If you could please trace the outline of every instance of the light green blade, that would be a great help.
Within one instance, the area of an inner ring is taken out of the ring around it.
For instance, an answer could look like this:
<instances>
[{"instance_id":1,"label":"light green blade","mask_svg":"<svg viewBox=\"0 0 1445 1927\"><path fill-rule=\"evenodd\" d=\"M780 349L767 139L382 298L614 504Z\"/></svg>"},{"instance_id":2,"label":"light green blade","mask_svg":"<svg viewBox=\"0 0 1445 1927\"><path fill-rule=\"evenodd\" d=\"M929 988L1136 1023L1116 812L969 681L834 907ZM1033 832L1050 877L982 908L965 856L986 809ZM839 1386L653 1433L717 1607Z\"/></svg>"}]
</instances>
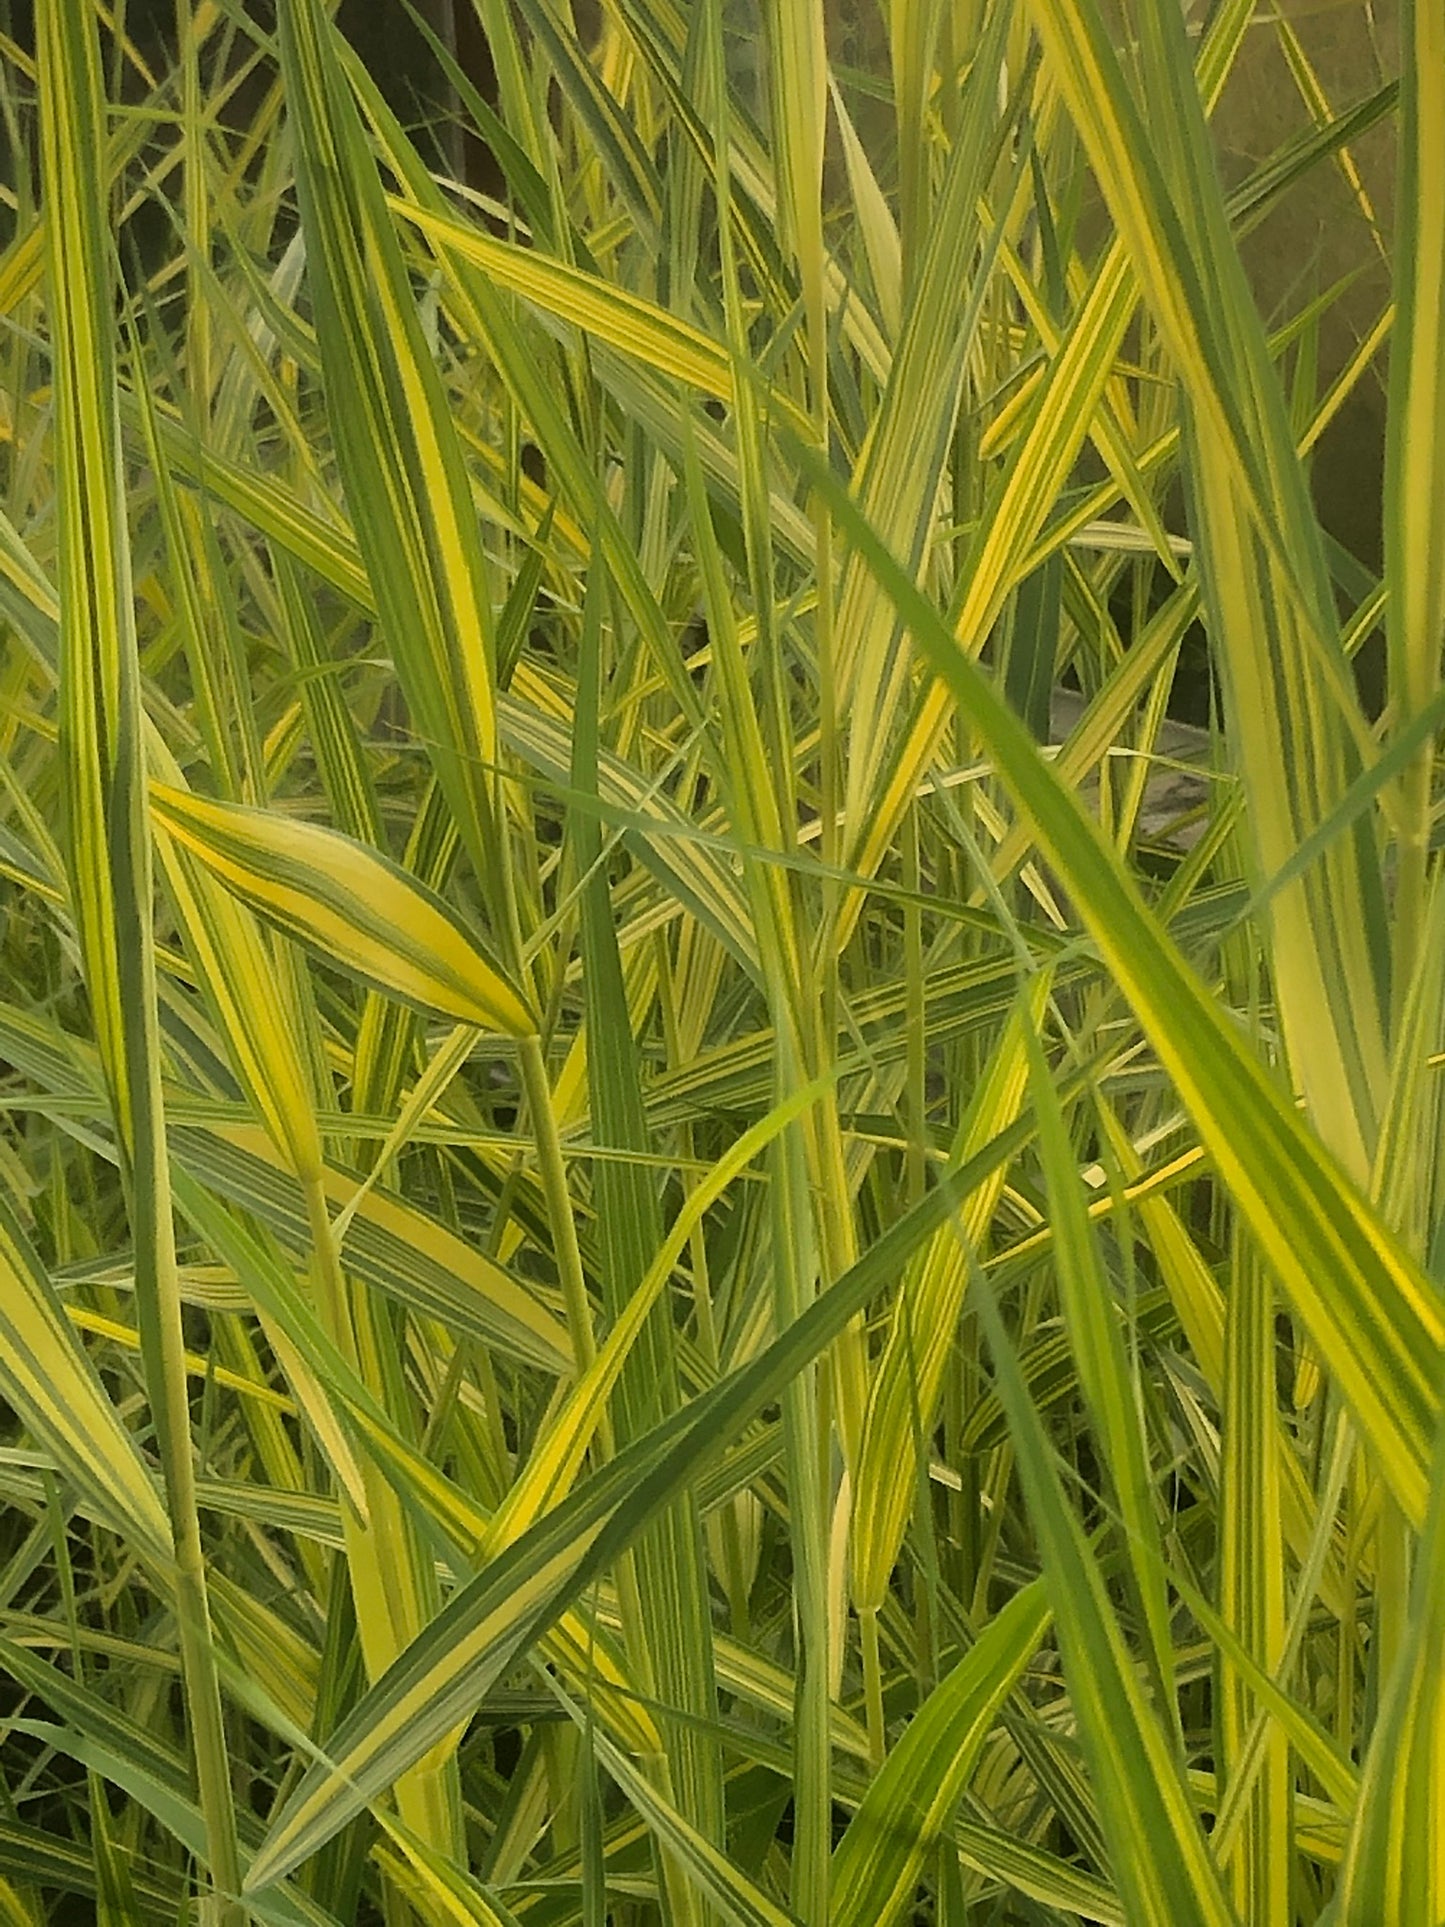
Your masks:
<instances>
[{"instance_id":1,"label":"light green blade","mask_svg":"<svg viewBox=\"0 0 1445 1927\"><path fill-rule=\"evenodd\" d=\"M726 1838L721 1750L705 1738L704 1722L717 1717L717 1691L711 1647L711 1614L699 1514L692 1494L684 1494L642 1534L620 1579L635 1591L639 1624L628 1628L632 1663L662 1703L692 1717L667 1730L667 1780L658 1793L672 1795L683 1828L716 1847ZM579 814L571 830L579 868L589 877L582 906L582 949L587 998L587 1053L591 1118L600 1143L640 1153L650 1147L631 1021L597 819ZM616 1327L648 1278L664 1236L654 1179L645 1166L603 1160L593 1171L593 1199L600 1218L602 1287L609 1320ZM612 1403L618 1441L626 1445L678 1410L680 1393L674 1322L664 1302L650 1309L617 1377ZM604 575L591 582L584 617L572 770L576 789L596 793L602 671ZM699 1914L690 1884L673 1900L682 1918Z\"/></svg>"},{"instance_id":2,"label":"light green blade","mask_svg":"<svg viewBox=\"0 0 1445 1927\"><path fill-rule=\"evenodd\" d=\"M503 943L510 940L507 875L495 783L497 761L491 588L466 472L441 379L423 332L405 265L351 91L338 65L329 13L317 0L297 0L280 11L280 43L290 119L296 141L297 183L331 426L357 540L416 732L431 755Z\"/></svg>"},{"instance_id":3,"label":"light green blade","mask_svg":"<svg viewBox=\"0 0 1445 1927\"><path fill-rule=\"evenodd\" d=\"M1172 1702L1173 1640L1149 1448L1114 1296L1084 1204L1076 1159L1040 1036L1031 1024L1024 1039L1032 1104L1038 1125L1040 1157L1047 1180L1050 1222L1054 1235L1054 1267L1065 1328L1115 1505L1134 1596L1139 1604L1156 1694L1164 1701L1160 1719L1177 1732L1177 1716Z\"/></svg>"},{"instance_id":4,"label":"light green blade","mask_svg":"<svg viewBox=\"0 0 1445 1927\"><path fill-rule=\"evenodd\" d=\"M871 1385L854 1497L851 1568L854 1603L861 1610L877 1613L884 1605L892 1572L917 1495L917 1436L931 1437L968 1283L970 1251L985 1240L1007 1175L1001 1170L961 1209L962 1238L951 1223L940 1228L903 1279ZM965 1154L982 1147L1018 1116L1026 1099L1028 1077L1023 1026L1041 1017L1049 987L1048 973L1040 971L1031 987L1032 1019L1015 1011L977 1084L958 1142Z\"/></svg>"},{"instance_id":5,"label":"light green blade","mask_svg":"<svg viewBox=\"0 0 1445 1927\"><path fill-rule=\"evenodd\" d=\"M1398 231L1395 244L1397 321L1391 355L1386 484L1386 578L1390 594L1387 628L1392 699L1397 706L1397 732L1427 708L1440 689L1441 646L1445 631L1445 22L1431 0L1403 0L1400 23L1403 53ZM1431 743L1418 747L1401 779L1398 873L1395 898L1394 1015L1398 1026L1423 935L1423 914L1432 812Z\"/></svg>"},{"instance_id":6,"label":"light green blade","mask_svg":"<svg viewBox=\"0 0 1445 1927\"><path fill-rule=\"evenodd\" d=\"M67 865L82 966L125 1173L146 1388L165 1478L190 1741L204 1822L204 1856L218 1895L212 1904L220 1927L238 1927L239 1864L233 1800L208 1606L199 1520L162 1096L150 834L146 808L140 664L116 400L114 305L110 238L105 229L104 101L96 23L89 11L53 3L37 10L40 117L56 416L56 511L60 544L60 742Z\"/></svg>"},{"instance_id":7,"label":"light green blade","mask_svg":"<svg viewBox=\"0 0 1445 1927\"><path fill-rule=\"evenodd\" d=\"M261 1888L297 1866L461 1718L466 1718L527 1641L553 1619L593 1573L621 1553L647 1520L725 1447L726 1442L840 1334L907 1256L987 1174L1016 1152L1028 1135L1021 1122L949 1175L757 1358L620 1454L513 1544L447 1606L329 1740L330 1765L313 1767L276 1817L250 1874L251 1885Z\"/></svg>"},{"instance_id":8,"label":"light green blade","mask_svg":"<svg viewBox=\"0 0 1445 1927\"><path fill-rule=\"evenodd\" d=\"M1030 12L1190 402L1190 440L1206 602L1222 656L1258 863L1267 875L1330 813L1357 775L1367 732L1342 649L1320 534L1262 325L1232 238L1181 19L1153 8L1141 9L1142 98L1130 94L1099 9L1030 0ZM1307 1096L1317 1129L1358 1180L1368 1171L1383 1093L1388 967L1381 945L1384 905L1378 850L1363 826L1331 850L1328 861L1276 901L1269 923L1275 988L1294 1077Z\"/></svg>"},{"instance_id":9,"label":"light green blade","mask_svg":"<svg viewBox=\"0 0 1445 1927\"><path fill-rule=\"evenodd\" d=\"M1365 1763L1341 1881L1338 1905L1339 1927L1362 1927L1385 1919L1405 1927L1434 1927L1445 1912L1445 1829L1439 1824L1445 1797L1445 1447L1436 1453L1430 1510L1418 1549L1407 1633L1391 1679L1386 1684L1380 1716Z\"/></svg>"}]
</instances>

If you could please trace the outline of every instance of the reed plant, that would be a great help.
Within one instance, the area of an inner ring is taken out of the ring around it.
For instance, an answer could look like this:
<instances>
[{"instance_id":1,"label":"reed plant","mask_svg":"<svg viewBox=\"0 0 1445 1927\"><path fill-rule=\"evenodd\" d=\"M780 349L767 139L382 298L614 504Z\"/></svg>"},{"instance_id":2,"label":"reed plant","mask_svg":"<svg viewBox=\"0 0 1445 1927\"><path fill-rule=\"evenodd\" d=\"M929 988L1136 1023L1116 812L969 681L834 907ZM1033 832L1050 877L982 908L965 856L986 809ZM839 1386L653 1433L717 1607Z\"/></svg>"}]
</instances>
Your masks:
<instances>
[{"instance_id":1,"label":"reed plant","mask_svg":"<svg viewBox=\"0 0 1445 1927\"><path fill-rule=\"evenodd\" d=\"M1143 0L890 0L884 69L852 68L821 1L473 0L494 73L486 90L402 0L434 57L441 114L403 119L320 0L179 0L163 61L105 4L36 0L33 42L0 36L6 164L0 278L0 1395L0 1915L6 1922L473 1923L595 1927L964 1927L1436 1927L1445 1913L1444 896L1437 853L1445 591L1445 13L1403 0L1400 78L1332 107L1290 35L1309 124L1226 193L1209 122L1236 64L1285 23ZM1239 248L1312 170L1340 168L1381 121L1399 138L1392 300L1346 367L1318 379L1328 288L1265 324ZM1322 533L1308 478L1319 437L1389 356L1384 568L1377 574Z\"/></svg>"}]
</instances>

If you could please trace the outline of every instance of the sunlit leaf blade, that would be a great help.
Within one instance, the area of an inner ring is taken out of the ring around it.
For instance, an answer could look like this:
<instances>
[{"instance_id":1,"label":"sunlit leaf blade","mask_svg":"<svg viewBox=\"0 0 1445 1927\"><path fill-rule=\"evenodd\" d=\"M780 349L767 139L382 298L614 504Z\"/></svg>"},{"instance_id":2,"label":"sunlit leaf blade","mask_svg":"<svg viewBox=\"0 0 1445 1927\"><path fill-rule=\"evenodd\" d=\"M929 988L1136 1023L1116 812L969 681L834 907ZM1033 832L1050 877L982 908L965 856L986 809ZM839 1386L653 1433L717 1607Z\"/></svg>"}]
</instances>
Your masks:
<instances>
[{"instance_id":1,"label":"sunlit leaf blade","mask_svg":"<svg viewBox=\"0 0 1445 1927\"><path fill-rule=\"evenodd\" d=\"M682 1826L717 1845L724 1836L722 1752L705 1738L701 1723L717 1716L716 1684L711 1647L711 1617L700 1520L694 1496L685 1493L642 1534L632 1554L641 1623L630 1638L635 1661L643 1651L659 1698L700 1723L667 1730L670 1775ZM579 862L591 872L582 904L590 1111L600 1141L617 1148L644 1153L650 1146L621 959L601 855L601 825L585 816L575 828ZM663 1236L656 1187L645 1166L604 1161L594 1174L594 1197L600 1216L602 1286L609 1318L616 1326L642 1291ZM628 1444L679 1408L680 1392L674 1325L668 1306L654 1303L641 1323L618 1373L612 1402L619 1442ZM576 788L596 792L602 667L602 582L592 583L585 611L573 766ZM693 1911L690 1893L679 1911Z\"/></svg>"},{"instance_id":2,"label":"sunlit leaf blade","mask_svg":"<svg viewBox=\"0 0 1445 1927\"><path fill-rule=\"evenodd\" d=\"M487 570L463 459L439 373L425 339L402 255L349 87L338 65L329 13L315 0L298 0L280 10L280 42L288 105L297 143L297 184L333 433L357 540L416 730L430 753L479 878L488 886L488 911L508 930L495 781L496 739L492 612Z\"/></svg>"},{"instance_id":3,"label":"sunlit leaf blade","mask_svg":"<svg viewBox=\"0 0 1445 1927\"><path fill-rule=\"evenodd\" d=\"M392 1880L435 1921L456 1923L458 1927L517 1927L516 1917L494 1892L489 1891L465 1869L439 1855L392 1816L381 1813L381 1823L400 1850L385 1857L397 1868Z\"/></svg>"},{"instance_id":4,"label":"sunlit leaf blade","mask_svg":"<svg viewBox=\"0 0 1445 1927\"><path fill-rule=\"evenodd\" d=\"M51 204L46 225L56 332L55 361L62 577L71 591L60 603L60 750L65 769L63 826L76 928L100 1052L123 1134L133 1130L119 951L121 933L114 867L105 857L112 819L125 804L113 733L119 717L127 642L134 651L129 548L115 512L118 428L115 418L115 345L106 298L109 282L98 215L84 182L98 172L99 55L90 21L68 20L55 8L40 21L40 49L50 111L42 131Z\"/></svg>"},{"instance_id":5,"label":"sunlit leaf blade","mask_svg":"<svg viewBox=\"0 0 1445 1927\"><path fill-rule=\"evenodd\" d=\"M1088 1220L1068 1131L1037 1030L1025 1034L1030 1089L1039 1131L1041 1161L1047 1177L1059 1297L1067 1336L1119 1521L1134 1594L1149 1645L1156 1690L1162 1698L1167 1694L1173 1665L1173 1643L1168 1600L1161 1576L1163 1561L1148 1447L1120 1320L1092 1226Z\"/></svg>"},{"instance_id":6,"label":"sunlit leaf blade","mask_svg":"<svg viewBox=\"0 0 1445 1927\"><path fill-rule=\"evenodd\" d=\"M1424 713L1440 690L1441 640L1445 633L1445 21L1429 0L1404 0L1400 17L1405 56L1402 82L1396 339L1391 356L1391 402L1387 448L1386 531L1392 692L1397 688L1401 725ZM1399 871L1396 898L1396 1012L1398 1017L1420 943L1430 834L1432 777L1430 748L1420 745L1402 778Z\"/></svg>"},{"instance_id":7,"label":"sunlit leaf blade","mask_svg":"<svg viewBox=\"0 0 1445 1927\"><path fill-rule=\"evenodd\" d=\"M989 9L985 38L970 67L963 135L956 143L942 190L919 239L919 258L886 391L861 456L856 486L859 501L892 550L920 560L961 394L960 383L987 278L970 269L978 234L979 202L1004 142L1008 119L996 111L998 62L1007 28L1007 8ZM860 839L875 800L895 712L908 696L903 658L895 647L891 612L862 561L849 557L843 570L838 599L836 642L840 701L847 706L848 744L845 808L848 844Z\"/></svg>"},{"instance_id":8,"label":"sunlit leaf blade","mask_svg":"<svg viewBox=\"0 0 1445 1927\"><path fill-rule=\"evenodd\" d=\"M141 671L117 411L113 268L101 183L105 105L96 19L88 12L50 3L37 10L38 77L56 413L56 514L60 540L60 747L67 869L82 966L118 1141L134 1255L140 1345L168 1512L188 1733L203 1822L202 1847L219 1927L239 1927L234 1896L240 1883L236 1828L199 1523L162 1091L150 829L146 807Z\"/></svg>"},{"instance_id":9,"label":"sunlit leaf blade","mask_svg":"<svg viewBox=\"0 0 1445 1927\"><path fill-rule=\"evenodd\" d=\"M418 1009L521 1038L535 1033L535 1023L520 994L443 901L383 855L335 831L273 812L220 803L153 784L150 806L162 825L258 914L324 960Z\"/></svg>"},{"instance_id":10,"label":"sunlit leaf blade","mask_svg":"<svg viewBox=\"0 0 1445 1927\"><path fill-rule=\"evenodd\" d=\"M1445 1449L1436 1452L1430 1507L1417 1554L1406 1642L1386 1687L1379 1722L1365 1763L1342 1876L1337 1916L1340 1927L1357 1927L1387 1919L1404 1927L1434 1927L1445 1914L1445 1831L1439 1823L1445 1804Z\"/></svg>"},{"instance_id":11,"label":"sunlit leaf blade","mask_svg":"<svg viewBox=\"0 0 1445 1927\"><path fill-rule=\"evenodd\" d=\"M599 1734L592 1743L608 1771L682 1867L693 1889L738 1927L792 1927L793 1917L782 1910L657 1791L619 1749Z\"/></svg>"},{"instance_id":12,"label":"sunlit leaf blade","mask_svg":"<svg viewBox=\"0 0 1445 1927\"><path fill-rule=\"evenodd\" d=\"M1317 523L1258 312L1232 238L1181 21L1155 8L1141 14L1142 99L1130 93L1098 7L1031 0L1031 14L1191 404L1190 429L1205 592L1220 641L1258 860L1270 874L1333 808L1358 774L1365 729L1343 652ZM1277 998L1294 1077L1307 1095L1317 1128L1358 1181L1369 1166L1383 1085L1387 968L1379 940L1384 904L1377 849L1362 831L1333 846L1328 862L1276 900L1271 916ZM1151 116L1156 138L1145 137L1144 115Z\"/></svg>"},{"instance_id":13,"label":"sunlit leaf blade","mask_svg":"<svg viewBox=\"0 0 1445 1927\"><path fill-rule=\"evenodd\" d=\"M701 332L627 291L538 252L497 240L473 224L454 220L393 197L391 208L419 228L439 253L453 252L482 271L499 286L516 292L550 313L646 361L659 372L727 401L732 399L731 366L724 350Z\"/></svg>"},{"instance_id":14,"label":"sunlit leaf blade","mask_svg":"<svg viewBox=\"0 0 1445 1927\"><path fill-rule=\"evenodd\" d=\"M556 0L520 0L519 11L546 54L547 64L583 128L589 147L605 158L613 186L627 206L640 234L652 245L660 206L660 187L644 141L627 110L598 71L578 38L566 29ZM493 38L506 45L502 32L493 29Z\"/></svg>"},{"instance_id":15,"label":"sunlit leaf blade","mask_svg":"<svg viewBox=\"0 0 1445 1927\"><path fill-rule=\"evenodd\" d=\"M191 950L211 998L247 1093L274 1140L303 1182L310 1182L320 1171L323 1153L291 1017L283 999L278 1007L274 962L249 911L207 871L205 863L183 853L163 830L157 837L158 853Z\"/></svg>"},{"instance_id":16,"label":"sunlit leaf blade","mask_svg":"<svg viewBox=\"0 0 1445 1927\"><path fill-rule=\"evenodd\" d=\"M362 1200L345 1236L347 1266L359 1279L421 1316L434 1319L554 1375L569 1368L572 1356L565 1326L514 1276L491 1257L406 1200L373 1191ZM263 1133L251 1126L228 1126L209 1131L180 1127L175 1133L177 1163L219 1195L227 1197L268 1226L300 1263L308 1254L311 1232L305 1200L292 1174ZM331 1166L321 1174L326 1198L338 1210L356 1197L357 1176Z\"/></svg>"},{"instance_id":17,"label":"sunlit leaf blade","mask_svg":"<svg viewBox=\"0 0 1445 1927\"><path fill-rule=\"evenodd\" d=\"M608 1398L673 1270L704 1215L732 1181L774 1138L822 1095L823 1085L802 1089L742 1136L696 1190L668 1233L587 1370L575 1383L546 1438L540 1442L493 1519L487 1540L489 1550L506 1543L570 1488L606 1410Z\"/></svg>"},{"instance_id":18,"label":"sunlit leaf blade","mask_svg":"<svg viewBox=\"0 0 1445 1927\"><path fill-rule=\"evenodd\" d=\"M328 1764L312 1767L274 1822L249 1878L261 1888L301 1862L461 1718L468 1717L520 1648L554 1618L574 1591L621 1552L647 1521L810 1361L832 1342L914 1248L971 1190L1028 1138L1022 1121L951 1173L758 1357L621 1453L509 1547L459 1593L328 1741Z\"/></svg>"},{"instance_id":19,"label":"sunlit leaf blade","mask_svg":"<svg viewBox=\"0 0 1445 1927\"><path fill-rule=\"evenodd\" d=\"M1223 1510L1219 1598L1223 1616L1261 1669L1278 1672L1283 1656L1285 1587L1278 1455L1275 1451L1274 1308L1272 1281L1252 1250L1235 1253L1227 1329L1222 1489L1228 1496ZM1250 1921L1283 1922L1289 1915L1289 1749L1287 1732L1276 1725L1258 1742L1265 1755L1245 1808L1242 1842L1232 1857L1233 1894L1239 1911ZM1221 1670L1221 1735L1226 1775L1243 1774L1247 1730L1256 1706L1239 1671L1226 1661Z\"/></svg>"},{"instance_id":20,"label":"sunlit leaf blade","mask_svg":"<svg viewBox=\"0 0 1445 1927\"><path fill-rule=\"evenodd\" d=\"M903 1277L884 1348L874 1368L855 1488L851 1564L854 1603L863 1611L880 1611L916 1495L917 1437L930 1437L968 1283L971 1249L985 1238L1007 1175L1000 1169L962 1208L958 1224L942 1225ZM1032 1018L1014 1012L975 1091L960 1134L960 1147L965 1154L988 1142L1019 1115L1028 1088L1023 1028ZM1049 987L1048 974L1041 971L1027 993L1035 1019L1043 1010Z\"/></svg>"},{"instance_id":21,"label":"sunlit leaf blade","mask_svg":"<svg viewBox=\"0 0 1445 1927\"><path fill-rule=\"evenodd\" d=\"M617 754L603 747L598 756L597 792L603 824L616 828L628 823L627 840L679 904L705 922L748 970L758 971L757 943L747 899L724 850L710 846L680 809ZM570 790L570 737L565 722L520 699L516 690L499 699L499 726L503 739L524 763L564 791Z\"/></svg>"}]
</instances>

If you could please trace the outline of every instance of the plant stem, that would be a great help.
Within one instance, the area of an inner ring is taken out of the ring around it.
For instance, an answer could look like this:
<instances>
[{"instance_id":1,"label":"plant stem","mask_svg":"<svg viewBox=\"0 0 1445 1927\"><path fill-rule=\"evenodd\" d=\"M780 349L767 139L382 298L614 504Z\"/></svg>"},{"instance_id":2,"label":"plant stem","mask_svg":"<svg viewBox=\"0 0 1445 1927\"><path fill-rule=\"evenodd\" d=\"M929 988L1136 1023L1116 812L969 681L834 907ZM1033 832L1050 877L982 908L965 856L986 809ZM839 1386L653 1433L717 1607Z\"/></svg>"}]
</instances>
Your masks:
<instances>
[{"instance_id":1,"label":"plant stem","mask_svg":"<svg viewBox=\"0 0 1445 1927\"><path fill-rule=\"evenodd\" d=\"M552 1236L554 1255L578 1371L585 1371L597 1353L590 1306L547 1070L539 1037L529 1037L519 1043L519 1064L537 1151L539 1173Z\"/></svg>"},{"instance_id":2,"label":"plant stem","mask_svg":"<svg viewBox=\"0 0 1445 1927\"><path fill-rule=\"evenodd\" d=\"M160 1454L174 1549L176 1606L185 1696L211 1880L220 1893L205 1904L212 1927L242 1927L246 1915L238 1899L241 1875L224 1719L213 1644L197 1502L181 1307L158 1080L153 1074L138 1083L133 1184L136 1293L148 1391ZM152 977L149 1002L142 1000L143 1020L127 1038L127 1054L133 1070L157 1064ZM152 975L140 958L142 977Z\"/></svg>"},{"instance_id":3,"label":"plant stem","mask_svg":"<svg viewBox=\"0 0 1445 1927\"><path fill-rule=\"evenodd\" d=\"M870 1762L875 1771L883 1765L886 1747L877 1610L871 1607L863 1607L859 1613L862 1663L864 1679L866 1720Z\"/></svg>"}]
</instances>

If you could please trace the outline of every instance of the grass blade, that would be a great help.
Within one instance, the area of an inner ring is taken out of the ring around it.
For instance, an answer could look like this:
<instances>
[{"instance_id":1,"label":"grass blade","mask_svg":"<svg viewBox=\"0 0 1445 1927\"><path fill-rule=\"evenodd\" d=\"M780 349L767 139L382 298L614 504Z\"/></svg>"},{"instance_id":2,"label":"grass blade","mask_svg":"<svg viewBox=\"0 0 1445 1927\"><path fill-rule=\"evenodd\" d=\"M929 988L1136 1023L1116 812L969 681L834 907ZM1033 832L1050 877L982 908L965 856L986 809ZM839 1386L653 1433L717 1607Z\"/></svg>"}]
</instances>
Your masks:
<instances>
[{"instance_id":1,"label":"grass blade","mask_svg":"<svg viewBox=\"0 0 1445 1927\"><path fill-rule=\"evenodd\" d=\"M1445 24L1429 0L1405 0L1400 19L1405 52L1402 75L1397 317L1392 353L1386 493L1386 530L1391 690L1401 730L1430 706L1440 689L1440 641L1445 632ZM1432 751L1438 727L1431 727L1429 742L1419 746L1402 776L1395 943L1395 1023L1399 1024L1421 941L1431 817Z\"/></svg>"},{"instance_id":2,"label":"grass blade","mask_svg":"<svg viewBox=\"0 0 1445 1927\"><path fill-rule=\"evenodd\" d=\"M279 930L364 982L423 1011L522 1039L536 1033L536 1024L521 995L457 916L432 892L383 855L338 832L269 812L209 800L154 784L150 803L157 820L230 890Z\"/></svg>"},{"instance_id":3,"label":"grass blade","mask_svg":"<svg viewBox=\"0 0 1445 1927\"><path fill-rule=\"evenodd\" d=\"M1150 915L1114 853L1074 794L1065 789L980 670L961 656L941 619L872 532L833 477L810 461L817 483L831 493L838 524L876 572L912 635L991 750L1001 777L1033 824L1037 841L1063 880L1114 979L1126 993L1242 1214L1347 1397L1382 1474L1411 1521L1424 1519L1445 1324L1433 1287L1288 1102Z\"/></svg>"},{"instance_id":4,"label":"grass blade","mask_svg":"<svg viewBox=\"0 0 1445 1927\"><path fill-rule=\"evenodd\" d=\"M21 1415L26 1426L107 1523L138 1549L159 1572L168 1571L172 1555L169 1521L153 1479L107 1395L33 1249L7 1203L0 1198L0 1366L5 1398Z\"/></svg>"},{"instance_id":5,"label":"grass blade","mask_svg":"<svg viewBox=\"0 0 1445 1927\"><path fill-rule=\"evenodd\" d=\"M979 1284L980 1308L993 1353L1000 1395L1007 1410L1031 1514L1044 1556L1045 1580L1071 1694L1126 1917L1134 1927L1238 1927L1203 1836L1179 1762L1161 1721L1146 1699L1083 1530L1065 1498L1060 1477L988 1285Z\"/></svg>"},{"instance_id":6,"label":"grass blade","mask_svg":"<svg viewBox=\"0 0 1445 1927\"><path fill-rule=\"evenodd\" d=\"M871 1785L833 1854L831 1927L892 1927L907 1916L927 1853L944 1832L1000 1708L1047 1630L1049 1614L1041 1585L1037 1582L1012 1598L919 1709Z\"/></svg>"},{"instance_id":7,"label":"grass blade","mask_svg":"<svg viewBox=\"0 0 1445 1927\"><path fill-rule=\"evenodd\" d=\"M1445 1850L1439 1820L1445 1789L1445 1449L1436 1454L1430 1511L1417 1553L1408 1627L1365 1764L1341 1881L1337 1917L1341 1927L1360 1927L1386 1918L1404 1927L1433 1927L1445 1908Z\"/></svg>"},{"instance_id":8,"label":"grass blade","mask_svg":"<svg viewBox=\"0 0 1445 1927\"><path fill-rule=\"evenodd\" d=\"M240 1875L228 1754L213 1647L198 1515L160 1075L149 824L146 813L139 661L119 450L110 251L97 184L104 181L103 98L96 25L91 13L52 2L37 11L41 129L57 419L57 510L62 548L60 630L61 751L65 772L67 859L82 962L127 1175L142 1348L167 1497L191 1741L219 1927L234 1927Z\"/></svg>"},{"instance_id":9,"label":"grass blade","mask_svg":"<svg viewBox=\"0 0 1445 1927\"><path fill-rule=\"evenodd\" d=\"M846 1276L820 1295L765 1353L626 1449L532 1527L454 1598L328 1742L329 1763L311 1769L273 1822L249 1875L252 1887L262 1888L298 1865L459 1719L467 1717L513 1658L696 1472L722 1451L726 1442L832 1342L910 1253L992 1170L1016 1152L1029 1134L1022 1121L955 1170L870 1250Z\"/></svg>"},{"instance_id":10,"label":"grass blade","mask_svg":"<svg viewBox=\"0 0 1445 1927\"><path fill-rule=\"evenodd\" d=\"M508 878L493 774L497 764L491 592L466 471L438 370L424 337L409 280L354 101L335 54L331 18L317 0L298 0L280 11L280 40L288 108L297 139L297 183L333 435L358 542L415 728L431 755L503 943L510 941Z\"/></svg>"}]
</instances>

